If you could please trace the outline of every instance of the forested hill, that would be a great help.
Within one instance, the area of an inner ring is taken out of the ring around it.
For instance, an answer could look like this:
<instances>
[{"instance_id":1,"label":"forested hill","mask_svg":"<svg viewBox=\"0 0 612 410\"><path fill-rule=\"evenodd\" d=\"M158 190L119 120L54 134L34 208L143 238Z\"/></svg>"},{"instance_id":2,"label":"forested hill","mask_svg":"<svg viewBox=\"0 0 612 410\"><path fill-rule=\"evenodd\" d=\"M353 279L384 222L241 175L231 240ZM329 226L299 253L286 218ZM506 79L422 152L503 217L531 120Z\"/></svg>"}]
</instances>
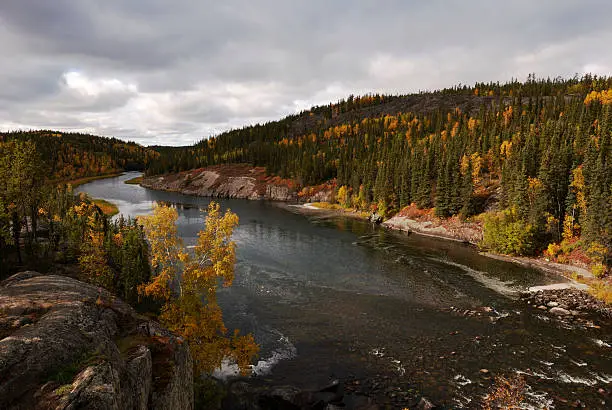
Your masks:
<instances>
[{"instance_id":1,"label":"forested hill","mask_svg":"<svg viewBox=\"0 0 612 410\"><path fill-rule=\"evenodd\" d=\"M45 130L21 131L5 133L0 133L0 154L8 149L8 145L17 142L29 142L35 145L36 149L46 168L45 173L50 179L60 181L71 180L84 177L101 175L126 170L144 170L148 163L159 154L155 151L132 142L125 142L115 138L107 138L87 134L73 133Z\"/></svg>"},{"instance_id":2,"label":"forested hill","mask_svg":"<svg viewBox=\"0 0 612 410\"><path fill-rule=\"evenodd\" d=\"M612 214L611 206L612 162L610 158L612 78L587 75L581 78L545 80L530 76L526 82L484 83L404 96L367 95L312 109L277 121L230 131L202 141L194 146L161 150L162 155L148 166L148 174L172 172L222 163L246 163L266 167L268 173L290 178L305 186L336 178L338 186L348 193L346 202L361 209L375 209L388 215L414 202L420 208L433 208L439 217L458 215L465 217L480 213L491 203L505 212L495 216L508 228L529 233L509 253L529 253L565 239L586 238L589 246L599 250L598 259L610 257Z\"/></svg>"}]
</instances>

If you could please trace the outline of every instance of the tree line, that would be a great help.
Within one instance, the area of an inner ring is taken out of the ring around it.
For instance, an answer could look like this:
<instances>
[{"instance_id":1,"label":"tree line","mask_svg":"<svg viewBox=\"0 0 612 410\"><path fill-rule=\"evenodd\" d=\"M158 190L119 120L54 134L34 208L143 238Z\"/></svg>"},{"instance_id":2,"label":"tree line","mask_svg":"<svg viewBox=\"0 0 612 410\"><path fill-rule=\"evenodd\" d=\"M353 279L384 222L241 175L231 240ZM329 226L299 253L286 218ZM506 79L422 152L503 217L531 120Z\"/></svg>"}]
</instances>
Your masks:
<instances>
[{"instance_id":1,"label":"tree line","mask_svg":"<svg viewBox=\"0 0 612 410\"><path fill-rule=\"evenodd\" d=\"M104 175L121 171L144 170L150 161L160 154L155 151L132 142L127 142L114 138L108 138L79 133L70 133L46 130L31 130L0 133L0 147L17 142L31 142L43 163L45 175L50 179L60 181L67 181L85 177Z\"/></svg>"}]
</instances>

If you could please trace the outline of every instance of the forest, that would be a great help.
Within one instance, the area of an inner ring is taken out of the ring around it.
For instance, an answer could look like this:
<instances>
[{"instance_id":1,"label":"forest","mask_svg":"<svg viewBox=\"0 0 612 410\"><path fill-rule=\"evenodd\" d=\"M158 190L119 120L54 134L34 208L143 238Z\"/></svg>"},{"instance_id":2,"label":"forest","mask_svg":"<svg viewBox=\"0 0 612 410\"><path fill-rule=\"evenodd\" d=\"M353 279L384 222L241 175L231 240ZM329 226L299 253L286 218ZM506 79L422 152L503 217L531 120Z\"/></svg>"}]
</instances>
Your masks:
<instances>
[{"instance_id":1,"label":"forest","mask_svg":"<svg viewBox=\"0 0 612 410\"><path fill-rule=\"evenodd\" d=\"M525 82L483 83L403 96L370 95L355 97L305 111L274 122L237 129L206 139L190 147L159 149L160 155L147 166L148 175L178 171L224 163L245 163L266 167L267 173L294 179L301 187L334 181L345 205L389 216L410 205L433 210L438 217L480 218L484 226L483 246L499 253L521 255L544 253L553 259L565 262L571 259L590 265L596 274L603 275L610 265L612 244L612 162L610 156L612 88L612 78L589 75L567 79L539 79L531 74Z\"/></svg>"},{"instance_id":2,"label":"forest","mask_svg":"<svg viewBox=\"0 0 612 410\"><path fill-rule=\"evenodd\" d=\"M13 143L30 141L35 147L38 154L43 163L45 175L56 181L69 181L84 177L97 176L115 173L121 171L144 170L150 161L160 154L155 151L132 142L127 142L114 138L107 138L86 134L44 130L30 131L0 132L0 152L7 146Z\"/></svg>"}]
</instances>

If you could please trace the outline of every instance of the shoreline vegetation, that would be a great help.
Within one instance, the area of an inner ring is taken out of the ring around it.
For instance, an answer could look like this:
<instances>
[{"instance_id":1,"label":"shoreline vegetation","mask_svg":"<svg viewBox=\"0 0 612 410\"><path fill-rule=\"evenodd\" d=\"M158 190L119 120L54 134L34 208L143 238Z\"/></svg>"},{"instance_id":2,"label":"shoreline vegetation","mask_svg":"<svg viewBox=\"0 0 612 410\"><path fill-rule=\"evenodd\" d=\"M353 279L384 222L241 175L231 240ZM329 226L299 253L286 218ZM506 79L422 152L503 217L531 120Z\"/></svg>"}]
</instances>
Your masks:
<instances>
[{"instance_id":1,"label":"shoreline vegetation","mask_svg":"<svg viewBox=\"0 0 612 410\"><path fill-rule=\"evenodd\" d=\"M115 172L107 174L97 175L95 176L83 177L75 179L62 181L58 181L58 184L63 184L70 185L73 189L81 185L97 180L121 176L125 172Z\"/></svg>"},{"instance_id":2,"label":"shoreline vegetation","mask_svg":"<svg viewBox=\"0 0 612 410\"><path fill-rule=\"evenodd\" d=\"M111 217L118 214L119 210L117 205L104 199L94 198L90 199L95 205L99 207L103 214L109 217Z\"/></svg>"},{"instance_id":3,"label":"shoreline vegetation","mask_svg":"<svg viewBox=\"0 0 612 410\"><path fill-rule=\"evenodd\" d=\"M136 185L140 185L141 184L143 180L143 176L139 176L139 177L132 178L125 181L123 182L126 184Z\"/></svg>"}]
</instances>

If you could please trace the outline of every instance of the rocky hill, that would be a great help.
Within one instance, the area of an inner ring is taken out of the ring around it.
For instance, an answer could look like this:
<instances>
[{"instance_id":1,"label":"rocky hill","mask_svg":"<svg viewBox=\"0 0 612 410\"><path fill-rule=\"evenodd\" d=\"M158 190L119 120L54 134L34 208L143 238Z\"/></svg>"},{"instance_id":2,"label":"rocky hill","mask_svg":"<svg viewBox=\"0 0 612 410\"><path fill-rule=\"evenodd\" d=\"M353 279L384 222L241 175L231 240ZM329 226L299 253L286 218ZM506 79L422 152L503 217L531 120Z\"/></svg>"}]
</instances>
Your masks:
<instances>
[{"instance_id":1,"label":"rocky hill","mask_svg":"<svg viewBox=\"0 0 612 410\"><path fill-rule=\"evenodd\" d=\"M128 305L104 290L68 277L41 274L29 271L16 274L0 283L0 409L78 409L192 409L194 404L192 362L188 347L183 341L155 322L139 315Z\"/></svg>"}]
</instances>

